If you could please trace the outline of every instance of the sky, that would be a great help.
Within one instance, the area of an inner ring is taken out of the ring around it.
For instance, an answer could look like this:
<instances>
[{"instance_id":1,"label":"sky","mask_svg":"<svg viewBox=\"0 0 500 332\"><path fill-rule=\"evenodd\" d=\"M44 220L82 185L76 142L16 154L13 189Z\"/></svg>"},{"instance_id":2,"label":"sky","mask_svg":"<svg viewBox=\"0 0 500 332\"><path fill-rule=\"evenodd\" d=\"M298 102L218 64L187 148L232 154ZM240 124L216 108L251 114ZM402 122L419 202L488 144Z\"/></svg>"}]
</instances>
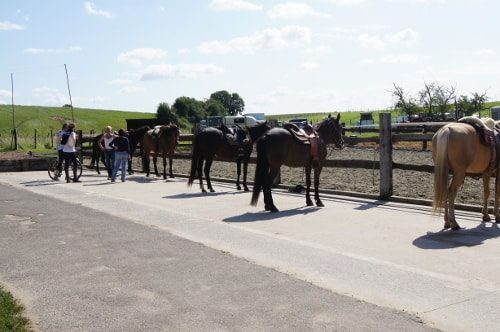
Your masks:
<instances>
[{"instance_id":1,"label":"sky","mask_svg":"<svg viewBox=\"0 0 500 332\"><path fill-rule=\"evenodd\" d=\"M214 92L222 90L239 94L245 102L245 112L272 114L378 110L393 107L394 101L391 93L394 83L415 97L426 83L436 82L444 86L455 87L458 95L486 92L490 100L500 100L500 0L311 0L307 1L221 0L100 0L90 1L68 0L0 0L0 104L10 104L13 79L15 105L61 106L70 103L65 68L66 64L73 106L78 107L147 112L155 112L159 102L173 103L177 97L185 96L205 100Z\"/></svg>"}]
</instances>

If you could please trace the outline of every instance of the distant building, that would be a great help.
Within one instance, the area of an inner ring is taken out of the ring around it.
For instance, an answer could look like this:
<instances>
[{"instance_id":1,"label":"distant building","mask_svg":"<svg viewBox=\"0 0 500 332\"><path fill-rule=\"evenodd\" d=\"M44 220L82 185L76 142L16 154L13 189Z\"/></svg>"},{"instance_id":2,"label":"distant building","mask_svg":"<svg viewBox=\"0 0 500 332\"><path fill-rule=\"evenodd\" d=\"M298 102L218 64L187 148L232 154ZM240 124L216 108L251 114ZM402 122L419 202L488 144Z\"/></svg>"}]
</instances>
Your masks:
<instances>
[{"instance_id":1,"label":"distant building","mask_svg":"<svg viewBox=\"0 0 500 332\"><path fill-rule=\"evenodd\" d=\"M493 106L495 107L491 107L491 116L495 121L500 120L500 106Z\"/></svg>"}]
</instances>

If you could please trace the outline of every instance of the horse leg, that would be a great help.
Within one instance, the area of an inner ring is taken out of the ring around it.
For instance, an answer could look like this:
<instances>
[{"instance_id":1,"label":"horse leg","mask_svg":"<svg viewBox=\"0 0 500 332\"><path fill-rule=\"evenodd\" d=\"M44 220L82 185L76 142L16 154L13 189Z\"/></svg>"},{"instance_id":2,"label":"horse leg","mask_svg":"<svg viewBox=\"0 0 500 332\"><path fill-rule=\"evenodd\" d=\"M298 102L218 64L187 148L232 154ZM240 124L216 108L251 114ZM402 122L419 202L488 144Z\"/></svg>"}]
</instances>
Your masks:
<instances>
[{"instance_id":1,"label":"horse leg","mask_svg":"<svg viewBox=\"0 0 500 332\"><path fill-rule=\"evenodd\" d=\"M249 189L247 186L247 176L248 170L249 156L245 156L243 159L243 185L244 191L249 191Z\"/></svg>"},{"instance_id":2,"label":"horse leg","mask_svg":"<svg viewBox=\"0 0 500 332\"><path fill-rule=\"evenodd\" d=\"M153 161L155 174L158 178L160 176L159 171L158 173L157 162L157 158L158 154L156 152L153 156Z\"/></svg>"},{"instance_id":3,"label":"horse leg","mask_svg":"<svg viewBox=\"0 0 500 332\"><path fill-rule=\"evenodd\" d=\"M241 166L241 157L238 157L236 161L237 167L237 183L236 181L237 190L241 190L242 189L240 185Z\"/></svg>"},{"instance_id":4,"label":"horse leg","mask_svg":"<svg viewBox=\"0 0 500 332\"><path fill-rule=\"evenodd\" d=\"M206 161L204 171L206 179L207 185L208 190L211 192L215 192L215 191L212 186L210 178L210 170L213 160L212 158L208 158Z\"/></svg>"},{"instance_id":5,"label":"horse leg","mask_svg":"<svg viewBox=\"0 0 500 332\"><path fill-rule=\"evenodd\" d=\"M490 191L489 193L490 188L489 185L490 179L490 175L485 173L482 177L483 183L483 205L482 212L483 216L482 219L484 222L491 221L491 219L488 212L488 202Z\"/></svg>"},{"instance_id":6,"label":"horse leg","mask_svg":"<svg viewBox=\"0 0 500 332\"><path fill-rule=\"evenodd\" d=\"M197 173L199 178L200 188L202 192L206 192L206 191L203 184L203 175L202 171L203 165L203 158L199 158L198 160L197 169Z\"/></svg>"},{"instance_id":7,"label":"horse leg","mask_svg":"<svg viewBox=\"0 0 500 332\"><path fill-rule=\"evenodd\" d=\"M173 156L171 154L169 157L169 176L170 178L174 178L173 172L173 168L172 164L173 160Z\"/></svg>"},{"instance_id":8,"label":"horse leg","mask_svg":"<svg viewBox=\"0 0 500 332\"><path fill-rule=\"evenodd\" d=\"M166 154L163 154L163 179L167 180L166 179L166 174L167 162L167 158Z\"/></svg>"},{"instance_id":9,"label":"horse leg","mask_svg":"<svg viewBox=\"0 0 500 332\"><path fill-rule=\"evenodd\" d=\"M275 179L279 172L279 168L273 168L271 167L267 176L264 182L263 189L265 208L266 211L275 212L279 212L279 211L274 204L272 196L271 188L273 183L274 178Z\"/></svg>"},{"instance_id":10,"label":"horse leg","mask_svg":"<svg viewBox=\"0 0 500 332\"><path fill-rule=\"evenodd\" d=\"M313 203L310 197L311 176L311 165L307 165L305 168L306 184L306 205L309 206L313 206Z\"/></svg>"},{"instance_id":11,"label":"horse leg","mask_svg":"<svg viewBox=\"0 0 500 332\"><path fill-rule=\"evenodd\" d=\"M95 162L95 167L97 174L101 175L100 174L99 164L100 162L101 154L97 156Z\"/></svg>"},{"instance_id":12,"label":"horse leg","mask_svg":"<svg viewBox=\"0 0 500 332\"><path fill-rule=\"evenodd\" d=\"M500 167L497 167L495 175L495 183L494 202L494 208L493 212L495 219L495 223L500 223L499 208L499 203L500 197L499 199L500 191L500 183L499 179L500 173Z\"/></svg>"},{"instance_id":13,"label":"horse leg","mask_svg":"<svg viewBox=\"0 0 500 332\"><path fill-rule=\"evenodd\" d=\"M320 199L319 194L319 180L322 169L322 166L318 166L314 168L314 178L315 196L316 206L319 207L324 207L324 205Z\"/></svg>"},{"instance_id":14,"label":"horse leg","mask_svg":"<svg viewBox=\"0 0 500 332\"><path fill-rule=\"evenodd\" d=\"M445 219L445 224L444 228L450 228L450 226L452 230L459 230L460 228L459 224L456 221L454 210L455 204L455 200L458 190L463 183L465 178L465 172L458 172L456 171L454 175L448 190L448 200L447 204L448 214L447 216L448 218L447 222Z\"/></svg>"}]
</instances>

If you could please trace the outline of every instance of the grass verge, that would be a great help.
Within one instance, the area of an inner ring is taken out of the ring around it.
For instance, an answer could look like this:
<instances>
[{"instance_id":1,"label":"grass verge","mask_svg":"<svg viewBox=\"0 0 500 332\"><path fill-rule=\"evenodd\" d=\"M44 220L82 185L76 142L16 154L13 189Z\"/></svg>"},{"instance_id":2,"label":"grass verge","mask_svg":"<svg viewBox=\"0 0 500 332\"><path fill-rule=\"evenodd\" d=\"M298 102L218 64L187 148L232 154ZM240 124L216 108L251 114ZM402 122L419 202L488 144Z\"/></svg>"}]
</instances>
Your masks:
<instances>
[{"instance_id":1,"label":"grass verge","mask_svg":"<svg viewBox=\"0 0 500 332\"><path fill-rule=\"evenodd\" d=\"M14 299L12 295L8 292L0 285L0 331L13 331L18 332L31 331L29 320L23 316L24 310L23 306L19 304L17 300Z\"/></svg>"}]
</instances>

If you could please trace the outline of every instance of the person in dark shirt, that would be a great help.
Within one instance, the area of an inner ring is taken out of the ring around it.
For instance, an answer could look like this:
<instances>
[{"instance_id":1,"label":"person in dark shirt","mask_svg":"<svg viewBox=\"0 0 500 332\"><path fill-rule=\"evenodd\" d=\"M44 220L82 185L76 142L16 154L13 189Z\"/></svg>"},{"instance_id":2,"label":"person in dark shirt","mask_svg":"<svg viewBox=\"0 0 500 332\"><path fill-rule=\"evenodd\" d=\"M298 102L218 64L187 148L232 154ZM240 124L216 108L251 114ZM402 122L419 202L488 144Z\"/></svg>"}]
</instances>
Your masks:
<instances>
[{"instance_id":1,"label":"person in dark shirt","mask_svg":"<svg viewBox=\"0 0 500 332\"><path fill-rule=\"evenodd\" d=\"M125 136L125 132L122 128L118 132L118 137L115 137L109 144L110 147L114 149L115 153L115 160L111 178L111 182L115 182L115 181L119 166L121 169L121 181L125 182L127 160L130 158L130 152L129 139Z\"/></svg>"}]
</instances>

